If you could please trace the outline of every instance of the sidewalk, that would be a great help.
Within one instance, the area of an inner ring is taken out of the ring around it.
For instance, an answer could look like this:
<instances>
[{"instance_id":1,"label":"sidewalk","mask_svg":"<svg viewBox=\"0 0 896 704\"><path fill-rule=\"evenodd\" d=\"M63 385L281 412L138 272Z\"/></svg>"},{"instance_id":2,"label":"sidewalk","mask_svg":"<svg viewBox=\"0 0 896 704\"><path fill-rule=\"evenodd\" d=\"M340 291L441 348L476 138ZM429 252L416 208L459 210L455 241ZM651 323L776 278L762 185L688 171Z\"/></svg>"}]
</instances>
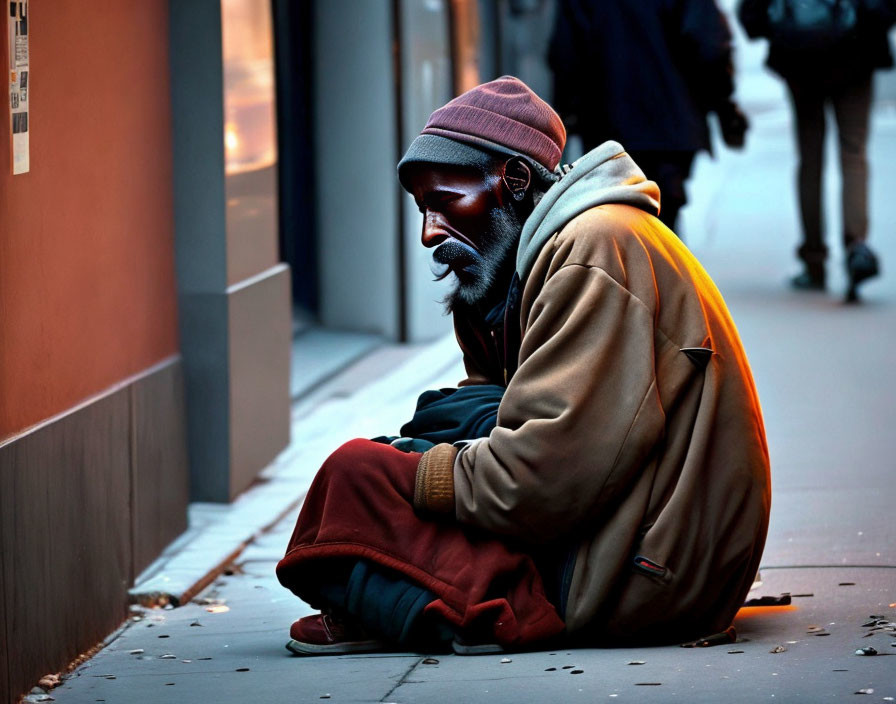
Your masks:
<instances>
[{"instance_id":1,"label":"sidewalk","mask_svg":"<svg viewBox=\"0 0 896 704\"><path fill-rule=\"evenodd\" d=\"M862 690L869 701L894 701L896 686L896 633L871 628L872 615L896 622L896 402L896 178L896 110L886 104L875 111L872 134L871 240L882 256L885 277L864 286L865 304L851 307L841 303L845 280L837 267L828 295L797 294L784 285L796 266L792 255L797 233L789 116L783 105L770 102L753 112L747 152L733 153L719 149L717 161L699 160L682 229L686 240L718 283L734 315L752 364L764 411L772 458L774 510L757 595L794 594L792 607L743 611L735 624L741 640L733 645L702 649L660 648L561 651L478 657L437 656L434 665L413 654L302 659L283 649L289 624L309 609L276 583L273 572L294 523L295 509L267 530L251 528L257 535L229 569L193 601L177 609L142 610L97 656L80 667L50 694L57 702L178 702L311 701L432 703L459 702L757 702L809 702L850 699ZM456 383L461 370L449 339L419 353L400 369L353 394L348 387L296 422L296 439L268 479L279 487L267 497L284 510L297 499L325 455L347 438L392 432L410 415L419 390ZM876 647L878 657L856 656L856 648ZM830 177L828 203L836 211L835 180ZM834 239L835 265L843 261Z\"/></svg>"}]
</instances>

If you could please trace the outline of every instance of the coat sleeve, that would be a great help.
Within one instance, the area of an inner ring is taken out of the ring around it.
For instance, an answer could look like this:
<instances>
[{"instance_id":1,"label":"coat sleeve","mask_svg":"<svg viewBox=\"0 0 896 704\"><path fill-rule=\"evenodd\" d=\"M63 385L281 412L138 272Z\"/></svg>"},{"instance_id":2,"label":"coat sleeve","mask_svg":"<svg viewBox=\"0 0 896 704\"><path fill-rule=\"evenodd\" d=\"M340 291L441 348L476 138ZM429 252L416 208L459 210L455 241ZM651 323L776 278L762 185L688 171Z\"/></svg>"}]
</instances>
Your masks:
<instances>
[{"instance_id":1,"label":"coat sleeve","mask_svg":"<svg viewBox=\"0 0 896 704\"><path fill-rule=\"evenodd\" d=\"M740 0L737 7L737 12L738 18L746 34L752 39L768 36L769 31L767 11L768 11L769 0Z\"/></svg>"},{"instance_id":2,"label":"coat sleeve","mask_svg":"<svg viewBox=\"0 0 896 704\"><path fill-rule=\"evenodd\" d=\"M862 0L859 6L860 10L860 18L865 26L874 31L881 32L885 32L891 28L896 22L896 0Z\"/></svg>"},{"instance_id":3,"label":"coat sleeve","mask_svg":"<svg viewBox=\"0 0 896 704\"><path fill-rule=\"evenodd\" d=\"M734 80L732 37L726 17L719 8L715 0L683 0L680 33L683 42L685 70L691 89L701 108L706 112L718 110L728 103L734 90Z\"/></svg>"},{"instance_id":4,"label":"coat sleeve","mask_svg":"<svg viewBox=\"0 0 896 704\"><path fill-rule=\"evenodd\" d=\"M438 511L452 506L459 522L540 544L562 536L612 510L617 500L647 463L663 434L664 420L654 373L653 318L646 306L601 269L569 264L557 270L545 284L527 316L520 356L520 365L501 402L496 429L487 437L457 450L449 445L438 446L424 455L418 475L417 507ZM454 502L447 501L445 472L452 473Z\"/></svg>"}]
</instances>

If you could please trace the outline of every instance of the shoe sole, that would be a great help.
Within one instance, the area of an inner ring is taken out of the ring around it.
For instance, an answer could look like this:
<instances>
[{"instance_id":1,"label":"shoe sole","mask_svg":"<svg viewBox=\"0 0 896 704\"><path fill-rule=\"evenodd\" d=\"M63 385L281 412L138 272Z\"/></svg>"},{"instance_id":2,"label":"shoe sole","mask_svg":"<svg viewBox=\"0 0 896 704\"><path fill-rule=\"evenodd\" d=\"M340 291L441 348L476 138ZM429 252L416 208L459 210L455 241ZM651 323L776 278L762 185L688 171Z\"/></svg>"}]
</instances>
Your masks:
<instances>
[{"instance_id":1,"label":"shoe sole","mask_svg":"<svg viewBox=\"0 0 896 704\"><path fill-rule=\"evenodd\" d=\"M879 276L879 268L875 267L872 269L852 270L848 270L849 284L845 299L846 303L856 303L861 300L858 291L858 285L873 277Z\"/></svg>"},{"instance_id":2,"label":"shoe sole","mask_svg":"<svg viewBox=\"0 0 896 704\"><path fill-rule=\"evenodd\" d=\"M385 643L376 640L358 641L327 645L320 645L298 641L291 639L285 646L287 650L297 655L330 655L353 654L384 651L388 648Z\"/></svg>"},{"instance_id":3,"label":"shoe sole","mask_svg":"<svg viewBox=\"0 0 896 704\"><path fill-rule=\"evenodd\" d=\"M460 642L455 639L451 645L453 652L457 655L477 655L498 654L506 652L504 648L497 644L468 644Z\"/></svg>"}]
</instances>

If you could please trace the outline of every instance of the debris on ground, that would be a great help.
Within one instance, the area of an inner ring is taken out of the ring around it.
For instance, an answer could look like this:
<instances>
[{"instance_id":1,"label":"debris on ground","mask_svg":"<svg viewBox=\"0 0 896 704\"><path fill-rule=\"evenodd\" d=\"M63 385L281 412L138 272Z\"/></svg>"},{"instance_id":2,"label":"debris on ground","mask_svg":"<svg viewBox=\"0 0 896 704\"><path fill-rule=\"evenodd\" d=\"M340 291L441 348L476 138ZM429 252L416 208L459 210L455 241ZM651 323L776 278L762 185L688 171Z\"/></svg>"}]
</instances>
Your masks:
<instances>
[{"instance_id":1,"label":"debris on ground","mask_svg":"<svg viewBox=\"0 0 896 704\"><path fill-rule=\"evenodd\" d=\"M823 627L816 625L810 625L806 632L815 636L827 636L831 634Z\"/></svg>"},{"instance_id":2,"label":"debris on ground","mask_svg":"<svg viewBox=\"0 0 896 704\"><path fill-rule=\"evenodd\" d=\"M138 649L133 649L129 651L128 655L139 655L144 653L146 651L142 648L136 648Z\"/></svg>"},{"instance_id":3,"label":"debris on ground","mask_svg":"<svg viewBox=\"0 0 896 704\"><path fill-rule=\"evenodd\" d=\"M205 606L214 605L219 605L227 603L227 599L214 596L207 596L194 599L194 603Z\"/></svg>"},{"instance_id":4,"label":"debris on ground","mask_svg":"<svg viewBox=\"0 0 896 704\"><path fill-rule=\"evenodd\" d=\"M585 671L581 669L574 669L570 671L570 674L574 674L573 675L577 674L581 674Z\"/></svg>"},{"instance_id":5,"label":"debris on ground","mask_svg":"<svg viewBox=\"0 0 896 704\"><path fill-rule=\"evenodd\" d=\"M140 594L135 597L138 602L131 607L133 613L134 607L146 609L165 608L172 608L170 595L162 592L149 592L144 594Z\"/></svg>"},{"instance_id":6,"label":"debris on ground","mask_svg":"<svg viewBox=\"0 0 896 704\"><path fill-rule=\"evenodd\" d=\"M629 665L641 665L645 664L645 661L638 660L634 660L627 663Z\"/></svg>"},{"instance_id":7,"label":"debris on ground","mask_svg":"<svg viewBox=\"0 0 896 704\"><path fill-rule=\"evenodd\" d=\"M854 694L863 695L870 695L874 693L874 689L872 688L867 688L865 689L861 689L855 692Z\"/></svg>"},{"instance_id":8,"label":"debris on ground","mask_svg":"<svg viewBox=\"0 0 896 704\"><path fill-rule=\"evenodd\" d=\"M683 643L679 646L685 648L704 647L710 647L718 645L733 643L737 641L737 634L735 628L732 626L725 630L725 631L702 638L691 642Z\"/></svg>"},{"instance_id":9,"label":"debris on ground","mask_svg":"<svg viewBox=\"0 0 896 704\"><path fill-rule=\"evenodd\" d=\"M745 652L742 650L730 650L729 649L728 654L742 654Z\"/></svg>"},{"instance_id":10,"label":"debris on ground","mask_svg":"<svg viewBox=\"0 0 896 704\"><path fill-rule=\"evenodd\" d=\"M878 652L875 648L868 646L870 647L866 647L860 648L855 650L855 654L861 656L873 656L878 654Z\"/></svg>"},{"instance_id":11,"label":"debris on ground","mask_svg":"<svg viewBox=\"0 0 896 704\"><path fill-rule=\"evenodd\" d=\"M765 596L749 599L743 603L743 607L774 606L783 606L791 604L791 593L783 593L778 596Z\"/></svg>"},{"instance_id":12,"label":"debris on ground","mask_svg":"<svg viewBox=\"0 0 896 704\"><path fill-rule=\"evenodd\" d=\"M45 690L51 690L61 684L61 677L57 674L47 674L38 681L38 685Z\"/></svg>"},{"instance_id":13,"label":"debris on ground","mask_svg":"<svg viewBox=\"0 0 896 704\"><path fill-rule=\"evenodd\" d=\"M782 645L775 645L769 652L773 654L781 653L787 651L786 647Z\"/></svg>"},{"instance_id":14,"label":"debris on ground","mask_svg":"<svg viewBox=\"0 0 896 704\"><path fill-rule=\"evenodd\" d=\"M422 660L422 664L429 665L439 664L439 660L438 659L429 657L430 658L425 658Z\"/></svg>"}]
</instances>

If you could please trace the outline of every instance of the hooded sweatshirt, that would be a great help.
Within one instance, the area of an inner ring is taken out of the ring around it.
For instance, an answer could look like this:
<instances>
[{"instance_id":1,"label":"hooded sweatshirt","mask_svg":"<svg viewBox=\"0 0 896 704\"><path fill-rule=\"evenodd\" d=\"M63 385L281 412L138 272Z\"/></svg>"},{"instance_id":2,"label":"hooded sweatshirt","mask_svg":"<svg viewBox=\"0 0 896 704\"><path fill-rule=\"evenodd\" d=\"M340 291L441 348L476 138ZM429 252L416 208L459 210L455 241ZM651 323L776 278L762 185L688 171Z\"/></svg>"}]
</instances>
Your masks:
<instances>
[{"instance_id":1,"label":"hooded sweatshirt","mask_svg":"<svg viewBox=\"0 0 896 704\"><path fill-rule=\"evenodd\" d=\"M770 505L768 452L758 398L743 348L722 297L704 270L679 239L658 220L659 192L618 144L609 141L583 157L544 195L523 227L516 261L520 285L518 360L498 409L497 424L489 436L464 443L438 445L422 455L417 471L415 505L421 511L454 516L458 522L524 542L537 554L571 555L563 572L557 603L569 633L591 642L622 644L683 641L727 629L754 579L765 541ZM504 383L462 324L456 327L469 377L464 383Z\"/></svg>"}]
</instances>

